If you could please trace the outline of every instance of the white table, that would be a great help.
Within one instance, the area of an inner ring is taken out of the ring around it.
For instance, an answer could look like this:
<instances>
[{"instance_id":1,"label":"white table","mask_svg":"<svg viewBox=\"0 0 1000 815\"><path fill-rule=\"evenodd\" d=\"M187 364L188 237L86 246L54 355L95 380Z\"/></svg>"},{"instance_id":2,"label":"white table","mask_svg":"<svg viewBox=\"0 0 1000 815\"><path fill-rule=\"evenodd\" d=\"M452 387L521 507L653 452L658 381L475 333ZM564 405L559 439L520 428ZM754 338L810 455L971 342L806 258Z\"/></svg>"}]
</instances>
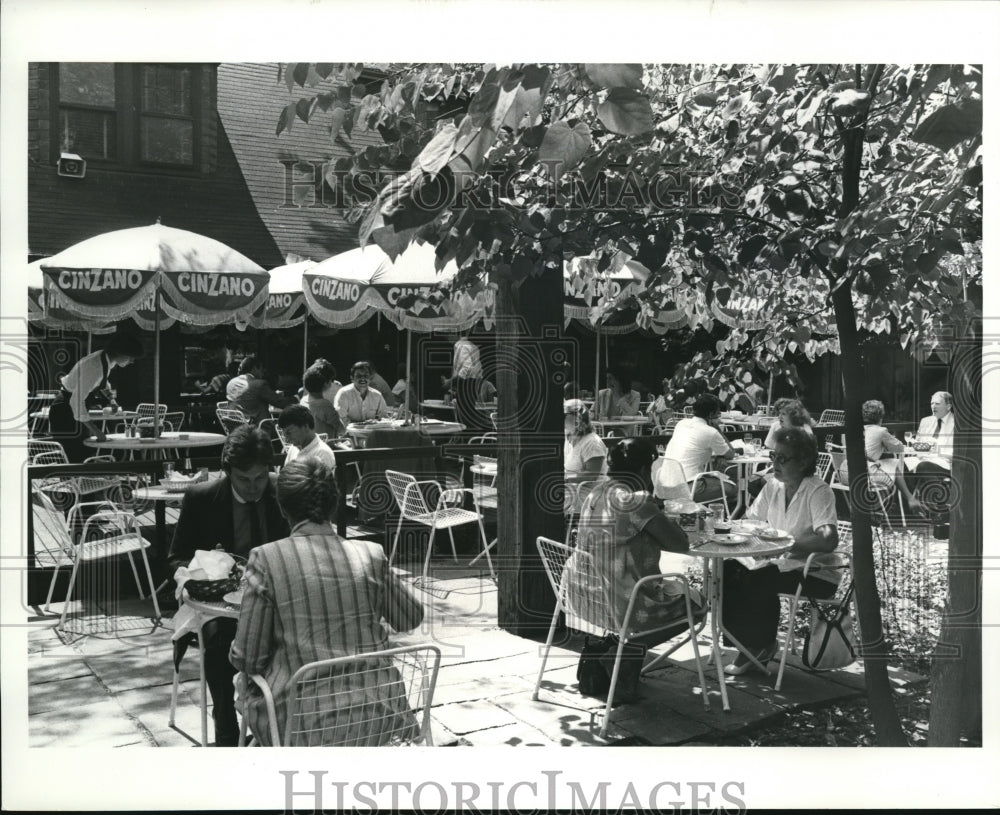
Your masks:
<instances>
[{"instance_id":1,"label":"white table","mask_svg":"<svg viewBox=\"0 0 1000 815\"><path fill-rule=\"evenodd\" d=\"M750 504L749 485L753 469L759 465L770 463L770 458L767 453L753 455L741 454L727 461L726 465L735 465L737 469L737 506L732 510L734 514L742 508L749 508Z\"/></svg>"},{"instance_id":2,"label":"white table","mask_svg":"<svg viewBox=\"0 0 1000 815\"><path fill-rule=\"evenodd\" d=\"M207 737L208 733L207 721L208 717L207 682L205 670L204 642L202 632L204 624L212 619L220 617L239 619L239 607L222 601L216 602L200 601L190 598L185 590L182 595L183 604L199 615L199 620L197 634L199 658L201 712L201 745L206 748L208 743ZM173 677L173 685L169 721L170 726L174 726L177 695L179 686L179 671L175 669Z\"/></svg>"},{"instance_id":3,"label":"white table","mask_svg":"<svg viewBox=\"0 0 1000 815\"><path fill-rule=\"evenodd\" d=\"M723 634L767 674L767 667L761 664L722 624L723 591L723 574L722 563L727 558L745 557L764 558L784 553L793 546L791 537L783 541L765 541L751 534L745 543L734 545L717 544L711 541L712 533L700 532L688 532L691 556L702 558L707 598L711 620L712 658L715 662L724 711L730 710L722 656L722 638ZM738 531L740 525L736 521L733 532Z\"/></svg>"},{"instance_id":4,"label":"white table","mask_svg":"<svg viewBox=\"0 0 1000 815\"><path fill-rule=\"evenodd\" d=\"M593 423L603 426L606 431L612 428L622 429L628 435L634 435L637 428L651 424L653 420L648 416L624 416L611 419L594 419Z\"/></svg>"},{"instance_id":5,"label":"white table","mask_svg":"<svg viewBox=\"0 0 1000 815\"><path fill-rule=\"evenodd\" d=\"M904 451L898 457L902 459L903 465L907 471L914 471L919 463L926 461L932 463L946 470L951 471L951 461L939 454L928 451L924 452L917 452L911 447L906 447Z\"/></svg>"},{"instance_id":6,"label":"white table","mask_svg":"<svg viewBox=\"0 0 1000 815\"><path fill-rule=\"evenodd\" d=\"M356 447L363 448L367 441L373 431L416 430L423 435L434 437L445 436L449 437L465 430L465 425L455 422L448 422L427 418L405 425L403 420L379 420L370 424L362 423L352 423L347 425L345 432L354 442Z\"/></svg>"},{"instance_id":7,"label":"white table","mask_svg":"<svg viewBox=\"0 0 1000 815\"><path fill-rule=\"evenodd\" d=\"M219 433L166 431L161 433L158 438L129 437L122 433L109 434L104 441L98 441L95 436L84 439L84 445L100 450L123 451L133 454L137 452L146 453L153 451L165 454L167 451L220 446L225 442L226 436Z\"/></svg>"},{"instance_id":8,"label":"white table","mask_svg":"<svg viewBox=\"0 0 1000 815\"><path fill-rule=\"evenodd\" d=\"M759 429L768 428L778 420L777 417L758 414L749 415L738 412L727 411L721 414L720 419L720 424L729 424L738 426L742 428L748 428Z\"/></svg>"},{"instance_id":9,"label":"white table","mask_svg":"<svg viewBox=\"0 0 1000 815\"><path fill-rule=\"evenodd\" d=\"M101 424L102 428L106 426L109 421L124 422L134 420L137 415L136 411L120 411L112 413L108 413L101 410L89 410L88 416L89 421ZM42 422L48 422L50 413L50 407L44 407L39 410L31 413L29 417L32 421L32 435L38 430Z\"/></svg>"}]
</instances>

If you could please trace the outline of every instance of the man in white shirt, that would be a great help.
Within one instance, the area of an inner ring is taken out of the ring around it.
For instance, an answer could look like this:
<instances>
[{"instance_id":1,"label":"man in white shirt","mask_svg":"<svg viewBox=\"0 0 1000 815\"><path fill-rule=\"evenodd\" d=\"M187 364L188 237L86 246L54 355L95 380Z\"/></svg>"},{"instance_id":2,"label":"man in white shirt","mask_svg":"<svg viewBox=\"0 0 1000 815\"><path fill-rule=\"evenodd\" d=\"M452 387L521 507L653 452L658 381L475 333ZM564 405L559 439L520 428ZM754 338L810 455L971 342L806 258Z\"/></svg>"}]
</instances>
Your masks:
<instances>
[{"instance_id":1,"label":"man in white shirt","mask_svg":"<svg viewBox=\"0 0 1000 815\"><path fill-rule=\"evenodd\" d=\"M954 425L953 402L952 394L941 391L933 394L930 404L931 408L931 415L923 418L920 422L917 432L918 440L938 445L938 455L948 466L949 471L953 452ZM945 469L941 466L937 469Z\"/></svg>"},{"instance_id":2,"label":"man in white shirt","mask_svg":"<svg viewBox=\"0 0 1000 815\"><path fill-rule=\"evenodd\" d=\"M478 348L468 337L468 332L462 332L454 346L452 377L452 386L455 395L457 420L471 427L483 427L483 417L478 414L475 406L478 398L483 369Z\"/></svg>"},{"instance_id":3,"label":"man in white shirt","mask_svg":"<svg viewBox=\"0 0 1000 815\"><path fill-rule=\"evenodd\" d=\"M385 400L379 392L369 387L369 380L371 373L371 365L366 361L358 361L351 367L351 383L341 388L334 399L334 405L345 427L351 423L383 418L388 412Z\"/></svg>"},{"instance_id":4,"label":"man in white shirt","mask_svg":"<svg viewBox=\"0 0 1000 815\"><path fill-rule=\"evenodd\" d=\"M919 441L937 445L937 453L919 461L911 472L906 475L906 484L916 499L918 506L911 505L912 509L925 508L934 519L946 516L952 501L950 479L953 451L954 429L953 399L950 393L942 391L933 394L931 401L931 415L923 418L918 426L917 437ZM946 500L931 500L932 496L936 497L944 495Z\"/></svg>"},{"instance_id":5,"label":"man in white shirt","mask_svg":"<svg viewBox=\"0 0 1000 815\"><path fill-rule=\"evenodd\" d=\"M306 458L311 457L321 461L334 471L336 466L334 453L330 448L315 432L315 424L313 416L308 407L300 404L287 407L280 413L277 424L288 443L286 454L285 466L297 458Z\"/></svg>"},{"instance_id":6,"label":"man in white shirt","mask_svg":"<svg viewBox=\"0 0 1000 815\"><path fill-rule=\"evenodd\" d=\"M722 406L719 398L710 394L702 394L695 399L693 417L680 420L675 427L665 452L666 457L680 462L689 483L699 474L708 469L714 456L727 460L736 457L736 451L718 429ZM693 496L695 501L702 502L713 500L721 496L719 481L714 479L701 479ZM724 485L727 502L734 500L737 493L737 485L727 480Z\"/></svg>"}]
</instances>

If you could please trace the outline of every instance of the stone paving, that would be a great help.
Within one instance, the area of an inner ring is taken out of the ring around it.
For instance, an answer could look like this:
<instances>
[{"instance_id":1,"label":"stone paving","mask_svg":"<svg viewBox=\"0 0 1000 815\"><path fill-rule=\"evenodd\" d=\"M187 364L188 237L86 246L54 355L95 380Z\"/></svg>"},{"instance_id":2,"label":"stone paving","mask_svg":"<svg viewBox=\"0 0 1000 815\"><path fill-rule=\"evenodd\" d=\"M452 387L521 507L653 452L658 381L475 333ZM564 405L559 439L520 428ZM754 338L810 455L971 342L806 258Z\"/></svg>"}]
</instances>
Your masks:
<instances>
[{"instance_id":1,"label":"stone paving","mask_svg":"<svg viewBox=\"0 0 1000 815\"><path fill-rule=\"evenodd\" d=\"M614 708L607 738L598 736L604 704L577 693L575 673L582 636L567 636L550 654L538 702L532 700L543 644L507 633L496 626L496 587L486 574L454 569L443 561L435 565L435 580L423 593L427 613L421 629L393 638L399 644L434 641L444 653L432 713L434 739L437 745L474 746L543 746L712 744L713 740L762 723L792 708L858 697L865 691L861 665L822 674L809 674L791 657L781 693L773 689L775 662L770 677L752 673L726 680L732 711L723 712L715 671L706 668L710 705L704 708L690 643L678 651L662 668L643 677L639 701ZM171 619L155 629L142 617L150 607L138 600L120 605L122 627L116 635L80 636L57 634L53 615L32 617L28 638L29 746L186 747L198 745L200 736L200 695L196 649L190 649L182 664L176 726L167 725L171 685ZM924 678L896 671L892 680L900 689L921 682ZM708 653L708 639L703 632L700 642L703 659Z\"/></svg>"}]
</instances>

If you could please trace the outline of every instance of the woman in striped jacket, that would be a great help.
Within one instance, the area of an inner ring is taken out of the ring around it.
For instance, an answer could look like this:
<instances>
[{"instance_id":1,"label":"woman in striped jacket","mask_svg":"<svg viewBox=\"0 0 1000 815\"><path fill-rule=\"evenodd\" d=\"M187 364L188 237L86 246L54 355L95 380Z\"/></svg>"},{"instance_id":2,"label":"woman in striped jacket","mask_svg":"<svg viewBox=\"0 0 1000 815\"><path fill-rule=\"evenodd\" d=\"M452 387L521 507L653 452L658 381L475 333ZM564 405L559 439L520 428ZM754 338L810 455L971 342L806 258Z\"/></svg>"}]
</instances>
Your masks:
<instances>
[{"instance_id":1,"label":"woman in striped jacket","mask_svg":"<svg viewBox=\"0 0 1000 815\"><path fill-rule=\"evenodd\" d=\"M311 662L387 649L389 628L407 632L420 624L424 610L417 599L389 568L383 548L367 541L340 539L329 521L338 497L332 470L316 459L296 460L282 469L277 482L278 503L291 528L289 537L257 547L250 555L237 632L229 658L238 671L237 686L241 698L248 697L247 714L251 729L259 744L270 744L265 704L256 685L247 681L247 674L261 674L271 689L275 704L279 734L283 732L291 677L300 667ZM346 741L377 746L388 743L416 725L403 693L385 692L399 678L389 659L378 671L346 674L337 681L331 704L302 711L309 721L296 723L310 730L310 744L335 745ZM358 712L371 721L372 733L358 734Z\"/></svg>"}]
</instances>

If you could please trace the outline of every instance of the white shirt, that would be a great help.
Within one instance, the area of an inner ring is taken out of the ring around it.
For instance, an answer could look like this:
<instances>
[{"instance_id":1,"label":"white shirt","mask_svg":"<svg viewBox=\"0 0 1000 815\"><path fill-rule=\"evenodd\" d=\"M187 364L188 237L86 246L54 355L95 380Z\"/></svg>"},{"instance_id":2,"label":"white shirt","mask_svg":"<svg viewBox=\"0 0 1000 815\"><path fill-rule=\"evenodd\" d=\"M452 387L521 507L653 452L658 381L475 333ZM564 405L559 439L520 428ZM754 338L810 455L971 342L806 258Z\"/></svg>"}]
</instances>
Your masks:
<instances>
[{"instance_id":1,"label":"white shirt","mask_svg":"<svg viewBox=\"0 0 1000 815\"><path fill-rule=\"evenodd\" d=\"M564 470L569 473L586 473L585 466L586 462L595 457L600 457L602 461L600 473L606 472L606 464L607 448L603 440L595 433L591 432L574 443L567 439L564 443Z\"/></svg>"},{"instance_id":2,"label":"white shirt","mask_svg":"<svg viewBox=\"0 0 1000 815\"><path fill-rule=\"evenodd\" d=\"M313 458L318 460L329 466L331 470L335 470L336 465L335 460L335 455L329 446L316 435L311 442L300 449L293 445L289 445L286 454L285 465L287 465L297 458Z\"/></svg>"},{"instance_id":3,"label":"white shirt","mask_svg":"<svg viewBox=\"0 0 1000 815\"><path fill-rule=\"evenodd\" d=\"M340 388L334 400L334 406L340 416L342 422L345 426L350 423L382 418L388 414L386 403L381 393L369 387L363 400L353 383Z\"/></svg>"},{"instance_id":4,"label":"white shirt","mask_svg":"<svg viewBox=\"0 0 1000 815\"><path fill-rule=\"evenodd\" d=\"M918 427L917 434L921 442L937 443L938 447L938 455L950 462L953 456L954 418L953 410L942 418L941 429L936 439L933 435L937 426L937 418L932 415L923 418Z\"/></svg>"},{"instance_id":5,"label":"white shirt","mask_svg":"<svg viewBox=\"0 0 1000 815\"><path fill-rule=\"evenodd\" d=\"M61 379L62 388L71 393L69 403L74 416L78 422L89 421L89 414L86 404L86 398L104 381L104 371L101 357L105 351L97 351L81 358L73 368ZM117 365L108 359L108 373Z\"/></svg>"},{"instance_id":6,"label":"white shirt","mask_svg":"<svg viewBox=\"0 0 1000 815\"><path fill-rule=\"evenodd\" d=\"M729 446L726 440L717 429L709 425L704 418L692 417L678 421L665 452L665 456L680 462L684 469L685 477L689 482L705 470L713 456L726 455L729 451Z\"/></svg>"},{"instance_id":7,"label":"white shirt","mask_svg":"<svg viewBox=\"0 0 1000 815\"><path fill-rule=\"evenodd\" d=\"M475 378L482 378L482 368L479 351L476 345L466 338L462 338L455 343L454 350L453 376L462 379Z\"/></svg>"},{"instance_id":8,"label":"white shirt","mask_svg":"<svg viewBox=\"0 0 1000 815\"><path fill-rule=\"evenodd\" d=\"M235 377L228 382L226 388L226 394L227 398L230 402L234 402L246 391L249 386L252 375L248 374L242 374Z\"/></svg>"},{"instance_id":9,"label":"white shirt","mask_svg":"<svg viewBox=\"0 0 1000 815\"><path fill-rule=\"evenodd\" d=\"M747 519L764 521L770 526L787 532L797 537L825 525L836 525L837 521L835 497L833 490L826 482L814 475L804 478L787 508L785 504L785 485L776 479L769 479L746 515ZM809 575L839 584L841 575L839 570L828 567L838 563L839 559L835 554L816 554ZM779 560L779 567L783 572L803 568L805 561L782 556ZM828 565L826 569L821 568L824 564Z\"/></svg>"}]
</instances>

